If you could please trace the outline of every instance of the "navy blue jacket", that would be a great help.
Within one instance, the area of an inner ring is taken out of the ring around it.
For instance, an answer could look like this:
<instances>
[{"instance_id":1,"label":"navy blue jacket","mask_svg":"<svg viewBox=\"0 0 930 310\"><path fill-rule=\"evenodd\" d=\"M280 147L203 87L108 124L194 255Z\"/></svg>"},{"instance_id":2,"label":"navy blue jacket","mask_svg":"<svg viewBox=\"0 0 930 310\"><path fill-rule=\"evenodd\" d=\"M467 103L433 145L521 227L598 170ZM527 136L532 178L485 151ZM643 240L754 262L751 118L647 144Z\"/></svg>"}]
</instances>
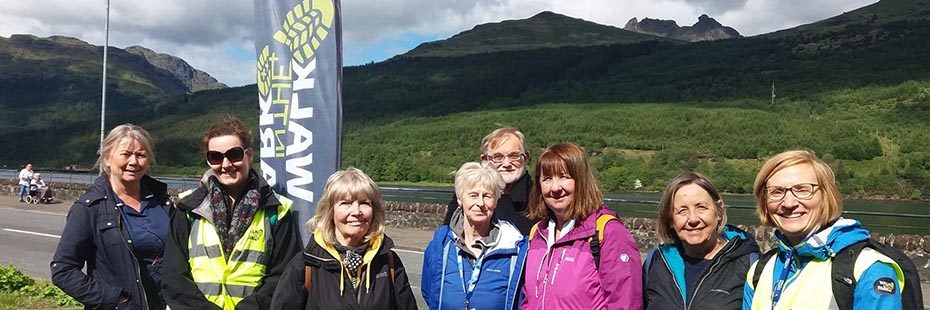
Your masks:
<instances>
[{"instance_id":1,"label":"navy blue jacket","mask_svg":"<svg viewBox=\"0 0 930 310\"><path fill-rule=\"evenodd\" d=\"M52 282L89 309L137 309L164 308L164 302L160 295L152 296L151 292L158 292L158 288L145 276L132 252L129 235L117 206L115 196L106 176L100 176L95 182L71 207L58 246L51 264ZM153 195L150 199L161 204L170 215L172 208L166 192L166 185L148 176L143 176L142 187ZM120 294L126 294L129 298L126 303L118 304ZM87 273L81 272L86 263ZM146 286L150 293L146 294Z\"/></svg>"}]
</instances>

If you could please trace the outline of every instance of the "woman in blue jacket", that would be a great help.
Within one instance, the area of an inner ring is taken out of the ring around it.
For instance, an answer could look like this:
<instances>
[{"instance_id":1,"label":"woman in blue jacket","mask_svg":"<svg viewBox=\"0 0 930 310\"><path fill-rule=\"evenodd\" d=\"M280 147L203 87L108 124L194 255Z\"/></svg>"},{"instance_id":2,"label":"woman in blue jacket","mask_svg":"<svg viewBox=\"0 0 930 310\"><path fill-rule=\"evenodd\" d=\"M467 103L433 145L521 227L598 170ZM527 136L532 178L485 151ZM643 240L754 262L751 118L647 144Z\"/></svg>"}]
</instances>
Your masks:
<instances>
[{"instance_id":1,"label":"woman in blue jacket","mask_svg":"<svg viewBox=\"0 0 930 310\"><path fill-rule=\"evenodd\" d=\"M164 244L168 237L170 202L166 193L166 185L146 175L147 169L154 160L151 138L145 130L135 125L126 124L115 127L107 136L98 163L105 172L95 182L71 207L51 267L52 282L89 309L165 309L165 303L160 290Z\"/></svg>"},{"instance_id":2,"label":"woman in blue jacket","mask_svg":"<svg viewBox=\"0 0 930 310\"><path fill-rule=\"evenodd\" d=\"M459 207L448 224L437 229L424 254L421 291L430 309L514 309L519 307L520 291L519 284L522 274L527 242L524 237L512 223L494 217L494 208L506 184L493 166L471 162L463 165L455 174L455 189Z\"/></svg>"},{"instance_id":3,"label":"woman in blue jacket","mask_svg":"<svg viewBox=\"0 0 930 310\"><path fill-rule=\"evenodd\" d=\"M842 198L836 186L834 173L826 163L809 151L797 150L783 152L772 157L762 166L755 180L754 187L758 215L762 224L775 227L775 248L750 267L744 288L743 309L844 309L839 303L851 300L851 309L902 309L903 271L894 260L871 248L864 248L855 259L854 277L857 282L835 279L832 268L834 261L842 251L870 238L869 231L862 227L859 221L842 218ZM834 287L853 284L848 296L834 296Z\"/></svg>"}]
</instances>

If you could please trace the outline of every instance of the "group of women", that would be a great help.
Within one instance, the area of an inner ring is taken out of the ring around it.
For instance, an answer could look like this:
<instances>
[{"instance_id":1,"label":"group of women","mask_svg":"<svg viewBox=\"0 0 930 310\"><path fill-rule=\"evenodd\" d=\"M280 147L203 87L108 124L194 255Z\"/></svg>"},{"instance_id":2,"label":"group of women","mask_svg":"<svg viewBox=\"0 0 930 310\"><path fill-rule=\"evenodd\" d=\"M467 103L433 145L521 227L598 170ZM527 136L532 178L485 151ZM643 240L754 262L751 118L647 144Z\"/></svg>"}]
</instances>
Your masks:
<instances>
[{"instance_id":1,"label":"group of women","mask_svg":"<svg viewBox=\"0 0 930 310\"><path fill-rule=\"evenodd\" d=\"M795 308L826 309L837 306L830 287L830 264L835 253L870 236L857 221L840 218L842 204L831 168L808 151L787 151L765 162L753 186L761 224L775 226L776 255L762 265L754 238L727 222L726 204L710 180L698 173L686 173L669 182L659 206L656 232L662 244L642 255L634 238L614 211L608 209L583 150L569 142L548 146L537 159L527 215L537 222L528 236L493 212L506 184L492 164L471 162L460 166L454 177L458 207L448 224L437 229L424 254L420 290L430 309L788 309ZM275 194L252 167L251 135L240 121L228 117L212 125L201 143L209 167L197 189L183 193L174 207L163 184L145 174L154 160L151 137L140 127L128 124L115 127L107 136L98 162L105 172L72 207L51 266L53 282L90 309L416 309L417 305L402 261L392 249L393 241L384 233L385 213L379 187L362 171L351 168L330 175L314 216L307 224L308 244L301 246L298 225L290 200ZM856 310L901 308L902 271L894 261L875 253L856 261L858 282L853 300Z\"/></svg>"}]
</instances>

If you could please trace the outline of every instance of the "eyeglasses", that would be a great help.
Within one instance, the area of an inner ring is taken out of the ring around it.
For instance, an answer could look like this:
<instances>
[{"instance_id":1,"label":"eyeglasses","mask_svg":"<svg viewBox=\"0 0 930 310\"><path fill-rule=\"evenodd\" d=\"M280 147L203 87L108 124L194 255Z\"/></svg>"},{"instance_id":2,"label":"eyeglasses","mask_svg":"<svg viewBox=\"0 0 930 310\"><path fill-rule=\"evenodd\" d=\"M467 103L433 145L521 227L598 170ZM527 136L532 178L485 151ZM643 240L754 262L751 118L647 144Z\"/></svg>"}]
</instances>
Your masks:
<instances>
[{"instance_id":1,"label":"eyeglasses","mask_svg":"<svg viewBox=\"0 0 930 310\"><path fill-rule=\"evenodd\" d=\"M790 187L770 186L765 188L768 199L771 202L779 201L785 198L788 192L791 192L797 199L804 200L808 200L813 198L813 196L819 188L819 184L805 183L797 184Z\"/></svg>"},{"instance_id":2,"label":"eyeglasses","mask_svg":"<svg viewBox=\"0 0 930 310\"><path fill-rule=\"evenodd\" d=\"M512 162L520 160L526 154L522 152L514 152L505 155L500 153L492 155L486 154L483 155L484 159L498 164L503 162L505 157Z\"/></svg>"},{"instance_id":3,"label":"eyeglasses","mask_svg":"<svg viewBox=\"0 0 930 310\"><path fill-rule=\"evenodd\" d=\"M212 165L221 165L225 157L232 163L241 161L244 157L246 150L241 147L235 147L230 149L223 153L216 151L208 151L206 154L206 158L208 162Z\"/></svg>"}]
</instances>

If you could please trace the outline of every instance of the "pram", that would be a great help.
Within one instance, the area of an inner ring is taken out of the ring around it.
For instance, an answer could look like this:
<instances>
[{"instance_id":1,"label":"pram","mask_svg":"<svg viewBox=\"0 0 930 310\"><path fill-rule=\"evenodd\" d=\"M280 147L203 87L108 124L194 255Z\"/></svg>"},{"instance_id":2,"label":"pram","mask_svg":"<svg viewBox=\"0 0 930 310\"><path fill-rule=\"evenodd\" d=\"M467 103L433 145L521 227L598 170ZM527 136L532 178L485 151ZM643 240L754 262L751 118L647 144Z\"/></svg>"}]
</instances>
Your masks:
<instances>
[{"instance_id":1,"label":"pram","mask_svg":"<svg viewBox=\"0 0 930 310\"><path fill-rule=\"evenodd\" d=\"M25 198L25 202L32 204L43 203L52 203L52 195L51 189L47 187L41 190L36 184L31 184L29 187L28 194Z\"/></svg>"}]
</instances>

